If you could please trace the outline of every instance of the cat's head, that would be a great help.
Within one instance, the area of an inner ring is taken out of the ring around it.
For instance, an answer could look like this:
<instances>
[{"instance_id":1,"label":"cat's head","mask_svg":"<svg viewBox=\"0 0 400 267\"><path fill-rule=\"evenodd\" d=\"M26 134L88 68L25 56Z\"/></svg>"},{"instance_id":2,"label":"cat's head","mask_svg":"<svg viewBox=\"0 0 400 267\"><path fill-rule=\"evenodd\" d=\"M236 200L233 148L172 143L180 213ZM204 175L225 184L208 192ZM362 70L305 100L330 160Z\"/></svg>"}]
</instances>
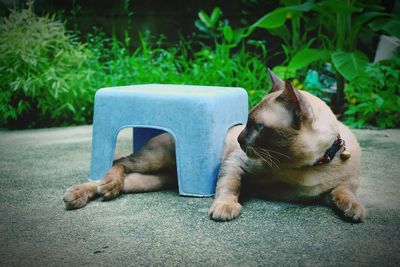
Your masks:
<instances>
[{"instance_id":1,"label":"cat's head","mask_svg":"<svg viewBox=\"0 0 400 267\"><path fill-rule=\"evenodd\" d=\"M290 163L303 164L314 159L315 155L326 149L326 144L331 142L337 133L336 118L324 102L314 96L303 91L300 91L293 87L290 82L282 80L268 69L272 83L272 88L270 93L258 104L250 111L246 127L241 133L238 138L241 148L251 158L255 159L260 158L275 164L282 163Z\"/></svg>"}]
</instances>

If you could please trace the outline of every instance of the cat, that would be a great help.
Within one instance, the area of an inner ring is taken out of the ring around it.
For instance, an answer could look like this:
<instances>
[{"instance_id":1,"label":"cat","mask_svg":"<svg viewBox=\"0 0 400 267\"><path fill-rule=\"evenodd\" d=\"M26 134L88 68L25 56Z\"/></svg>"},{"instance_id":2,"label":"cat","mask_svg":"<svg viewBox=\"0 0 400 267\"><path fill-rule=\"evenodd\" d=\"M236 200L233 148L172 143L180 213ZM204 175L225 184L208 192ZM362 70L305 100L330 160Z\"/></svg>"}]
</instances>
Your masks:
<instances>
[{"instance_id":1,"label":"cat","mask_svg":"<svg viewBox=\"0 0 400 267\"><path fill-rule=\"evenodd\" d=\"M249 112L247 125L238 125L230 128L225 139L222 161L217 181L215 198L208 214L215 221L229 221L239 216L242 207L239 201L242 185L256 196L282 201L291 201L323 199L335 209L346 220L353 222L361 222L367 217L367 211L355 194L359 184L360 160L360 147L353 133L337 119L329 107L320 99L307 92L296 89L287 81L283 81L269 69L268 70L272 83L272 90ZM145 192L177 187L174 138L168 133L164 133L153 138L137 152L127 157L116 160L104 179L71 186L66 192L63 199L67 209L80 208L97 195L101 195L105 201L111 199L122 193Z\"/></svg>"}]
</instances>

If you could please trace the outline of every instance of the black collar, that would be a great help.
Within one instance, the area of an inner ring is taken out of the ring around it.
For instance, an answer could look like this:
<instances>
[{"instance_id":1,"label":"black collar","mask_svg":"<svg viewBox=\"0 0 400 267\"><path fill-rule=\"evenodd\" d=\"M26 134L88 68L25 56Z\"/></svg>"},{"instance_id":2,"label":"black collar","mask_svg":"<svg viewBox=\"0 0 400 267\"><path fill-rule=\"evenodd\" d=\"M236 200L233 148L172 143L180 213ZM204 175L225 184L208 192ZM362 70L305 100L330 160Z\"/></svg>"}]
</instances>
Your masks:
<instances>
[{"instance_id":1,"label":"black collar","mask_svg":"<svg viewBox=\"0 0 400 267\"><path fill-rule=\"evenodd\" d=\"M331 146L331 147L326 150L324 155L317 160L313 165L314 166L325 164L331 162L338 151L342 148L346 149L345 146L345 142L342 138L341 140L340 134L338 134L335 139L334 143Z\"/></svg>"}]
</instances>

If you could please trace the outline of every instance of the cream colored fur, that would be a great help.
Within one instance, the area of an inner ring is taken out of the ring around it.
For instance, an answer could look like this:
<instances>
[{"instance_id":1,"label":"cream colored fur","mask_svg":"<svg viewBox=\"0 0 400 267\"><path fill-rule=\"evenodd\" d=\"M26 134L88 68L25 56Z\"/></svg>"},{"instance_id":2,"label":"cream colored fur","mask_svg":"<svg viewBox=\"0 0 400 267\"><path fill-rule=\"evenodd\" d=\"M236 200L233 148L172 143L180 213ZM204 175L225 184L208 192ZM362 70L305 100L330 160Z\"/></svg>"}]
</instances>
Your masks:
<instances>
[{"instance_id":1,"label":"cream colored fur","mask_svg":"<svg viewBox=\"0 0 400 267\"><path fill-rule=\"evenodd\" d=\"M312 115L310 119L303 122L291 147L291 152L287 155L291 160L282 163L278 162L272 163L260 158L248 157L239 146L237 141L238 135L245 128L241 126L236 126L228 133L224 153L225 158L221 170L215 200L209 212L213 219L220 220L229 220L239 215L241 207L238 203L240 190L240 183L244 169L252 177L248 179L253 188L257 188L259 195L270 198L282 200L296 200L317 198L326 193L330 193L334 205L346 219L357 222L366 219L366 210L356 197L355 192L359 185L360 159L360 147L355 137L347 127L338 121L328 106L318 98L304 91L298 92L309 104L309 111ZM249 116L257 122L276 127L290 127L293 121L287 110L276 99L283 91L283 82L271 94L267 95L261 103L252 110ZM338 132L345 141L347 149L351 154L350 160L340 160L338 153L330 163L317 166L312 166L325 152L332 144ZM247 138L255 138L254 133ZM289 153L285 151L277 151L281 153Z\"/></svg>"}]
</instances>

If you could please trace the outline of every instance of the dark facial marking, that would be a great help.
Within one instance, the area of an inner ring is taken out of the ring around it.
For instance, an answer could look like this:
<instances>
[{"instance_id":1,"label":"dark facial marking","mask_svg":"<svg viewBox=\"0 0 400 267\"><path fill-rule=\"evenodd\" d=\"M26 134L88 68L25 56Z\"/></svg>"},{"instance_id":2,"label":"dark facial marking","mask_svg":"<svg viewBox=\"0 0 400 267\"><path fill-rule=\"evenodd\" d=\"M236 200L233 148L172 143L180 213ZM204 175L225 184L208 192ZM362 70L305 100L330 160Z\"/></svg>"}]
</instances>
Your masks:
<instances>
[{"instance_id":1,"label":"dark facial marking","mask_svg":"<svg viewBox=\"0 0 400 267\"><path fill-rule=\"evenodd\" d=\"M253 140L257 134L261 131L264 126L264 125L255 122L254 119L249 116L248 121L245 128L240 134L238 138L238 141L243 151L246 151L248 146L251 145L251 140Z\"/></svg>"}]
</instances>

